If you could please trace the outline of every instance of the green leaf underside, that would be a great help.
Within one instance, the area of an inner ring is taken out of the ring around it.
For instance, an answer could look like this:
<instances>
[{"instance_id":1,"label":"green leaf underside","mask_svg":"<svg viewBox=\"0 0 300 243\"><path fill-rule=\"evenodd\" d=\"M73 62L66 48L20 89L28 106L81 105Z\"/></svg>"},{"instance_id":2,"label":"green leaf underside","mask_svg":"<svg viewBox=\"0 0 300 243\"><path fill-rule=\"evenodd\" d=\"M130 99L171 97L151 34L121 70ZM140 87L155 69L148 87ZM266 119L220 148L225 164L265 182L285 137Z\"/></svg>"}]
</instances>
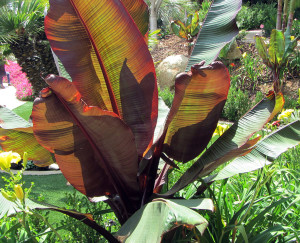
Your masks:
<instances>
[{"instance_id":1,"label":"green leaf underside","mask_svg":"<svg viewBox=\"0 0 300 243\"><path fill-rule=\"evenodd\" d=\"M198 35L197 40L187 66L186 71L190 70L191 66L201 61L205 61L207 65L212 62L217 58L219 53L223 47L233 39L238 33L238 28L235 21L235 18L242 5L242 1L238 0L215 0L212 4L210 10Z\"/></svg>"},{"instance_id":2,"label":"green leaf underside","mask_svg":"<svg viewBox=\"0 0 300 243\"><path fill-rule=\"evenodd\" d=\"M177 161L186 162L192 160L204 150L208 143L215 129L227 97L230 84L230 79L229 74L225 66L217 61L208 66L194 65L189 73L178 76L175 81L175 94L173 103L164 129L168 129L164 143L164 151L169 157L173 158Z\"/></svg>"},{"instance_id":3,"label":"green leaf underside","mask_svg":"<svg viewBox=\"0 0 300 243\"><path fill-rule=\"evenodd\" d=\"M118 190L122 190L129 199L135 199L139 190L136 182L137 166L137 154L133 135L131 131L114 113L102 110L96 107L88 107L81 99L80 95L72 83L63 78L56 77L47 81L58 96L52 94L45 98L36 99L34 103L32 117L34 126L34 133L37 139L45 148L54 153L61 170L66 178L77 190L90 197L115 194ZM121 197L126 197L121 192Z\"/></svg>"},{"instance_id":4,"label":"green leaf underside","mask_svg":"<svg viewBox=\"0 0 300 243\"><path fill-rule=\"evenodd\" d=\"M157 117L157 89L154 65L143 36L123 5L128 7L133 15L145 14L144 4L140 1L136 3L125 1L121 5L119 0L101 1L96 3L90 0L86 1L75 0L71 1L63 1L51 0L49 12L45 20L45 31L50 42L52 48L63 64L81 95L83 100L90 106L97 106L104 110L112 111L121 117L130 127L134 133L139 155L141 155L151 146L153 133Z\"/></svg>"},{"instance_id":5,"label":"green leaf underside","mask_svg":"<svg viewBox=\"0 0 300 243\"><path fill-rule=\"evenodd\" d=\"M297 145L300 143L300 121L296 121L283 127L269 135L257 144L255 148L251 152L244 156L236 159L229 164L219 172L212 180L219 180L227 178L240 173L244 173L259 169L268 164L274 161L280 154Z\"/></svg>"},{"instance_id":6,"label":"green leaf underside","mask_svg":"<svg viewBox=\"0 0 300 243\"><path fill-rule=\"evenodd\" d=\"M117 238L122 242L127 242L125 243L134 242L148 242L150 243L161 242L162 236L163 234L176 227L183 225L190 229L197 226L204 225L204 229L207 227L208 223L201 215L194 211L186 207L177 204L169 200L161 199L156 199L155 201L147 204L139 210L132 216L129 219L120 229L117 234Z\"/></svg>"},{"instance_id":7,"label":"green leaf underside","mask_svg":"<svg viewBox=\"0 0 300 243\"><path fill-rule=\"evenodd\" d=\"M28 153L28 160L34 160L36 165L41 166L46 166L54 163L51 153L41 146L37 141L33 134L32 125L31 124L8 109L0 106L0 145L4 151L11 151L19 153L22 156L24 152Z\"/></svg>"},{"instance_id":8,"label":"green leaf underside","mask_svg":"<svg viewBox=\"0 0 300 243\"><path fill-rule=\"evenodd\" d=\"M171 195L175 193L186 186L190 183L197 179L199 175L206 167L210 166L218 160L228 155L228 154L246 144L249 139L253 134L261 129L274 115L274 109L279 111L281 109L277 103L275 106L275 95L271 95L264 99L253 108L247 113L238 121L233 125L206 150L203 154L183 175L175 184L165 195ZM281 99L277 98L276 101L281 101ZM231 155L227 157L232 159ZM224 164L227 161L223 161ZM281 108L283 105L281 103Z\"/></svg>"}]
</instances>

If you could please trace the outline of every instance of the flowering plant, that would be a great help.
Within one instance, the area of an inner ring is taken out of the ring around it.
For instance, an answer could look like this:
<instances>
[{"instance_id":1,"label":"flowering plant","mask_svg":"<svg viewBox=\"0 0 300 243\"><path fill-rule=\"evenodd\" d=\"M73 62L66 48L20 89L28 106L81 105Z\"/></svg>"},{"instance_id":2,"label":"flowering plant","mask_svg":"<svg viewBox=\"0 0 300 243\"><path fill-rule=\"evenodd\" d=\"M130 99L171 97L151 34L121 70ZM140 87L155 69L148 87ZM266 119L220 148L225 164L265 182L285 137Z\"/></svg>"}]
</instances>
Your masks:
<instances>
[{"instance_id":1,"label":"flowering plant","mask_svg":"<svg viewBox=\"0 0 300 243\"><path fill-rule=\"evenodd\" d=\"M294 111L294 109L290 109L284 110L283 108L283 111L278 115L278 119L281 120L289 119Z\"/></svg>"},{"instance_id":2,"label":"flowering plant","mask_svg":"<svg viewBox=\"0 0 300 243\"><path fill-rule=\"evenodd\" d=\"M21 68L18 63L12 61L8 61L8 62L5 66L5 70L10 73L11 84L16 88L16 97L20 100L29 100L33 98L33 92L32 87L25 73L23 72L22 72ZM6 76L5 79L7 79Z\"/></svg>"}]
</instances>

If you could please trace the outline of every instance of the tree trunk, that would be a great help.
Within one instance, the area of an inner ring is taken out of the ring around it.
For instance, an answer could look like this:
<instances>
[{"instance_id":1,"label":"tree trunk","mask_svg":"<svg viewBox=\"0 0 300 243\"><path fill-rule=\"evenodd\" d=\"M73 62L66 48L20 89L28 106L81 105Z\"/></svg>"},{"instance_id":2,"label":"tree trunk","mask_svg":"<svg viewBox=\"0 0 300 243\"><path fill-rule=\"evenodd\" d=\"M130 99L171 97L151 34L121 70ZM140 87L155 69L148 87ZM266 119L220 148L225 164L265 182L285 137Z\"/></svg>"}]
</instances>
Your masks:
<instances>
[{"instance_id":1,"label":"tree trunk","mask_svg":"<svg viewBox=\"0 0 300 243\"><path fill-rule=\"evenodd\" d=\"M156 30L157 30L157 23L158 11L162 3L162 0L151 0L150 3L151 3L150 8L150 18L149 16L150 31L152 32Z\"/></svg>"},{"instance_id":2,"label":"tree trunk","mask_svg":"<svg viewBox=\"0 0 300 243\"><path fill-rule=\"evenodd\" d=\"M282 8L282 0L278 0L278 4L277 15L277 19L276 28L277 30L281 30L281 24Z\"/></svg>"},{"instance_id":3,"label":"tree trunk","mask_svg":"<svg viewBox=\"0 0 300 243\"><path fill-rule=\"evenodd\" d=\"M296 2L295 0L291 0L290 5L289 15L287 27L291 30L292 29L292 25L294 16L295 6L295 2Z\"/></svg>"},{"instance_id":4,"label":"tree trunk","mask_svg":"<svg viewBox=\"0 0 300 243\"><path fill-rule=\"evenodd\" d=\"M150 28L150 32L152 32L156 30L157 30L157 12L155 8L155 3L152 3L150 7L150 15L149 20ZM154 2L153 0L152 2Z\"/></svg>"},{"instance_id":5,"label":"tree trunk","mask_svg":"<svg viewBox=\"0 0 300 243\"><path fill-rule=\"evenodd\" d=\"M37 37L40 38L35 41L31 39L26 35L22 35L16 40L10 43L10 47L17 60L23 71L27 76L32 86L33 90L33 95L38 96L40 91L47 85L41 76L45 76L50 73L57 74L57 70L52 56L50 47L48 42L43 40L43 38Z\"/></svg>"},{"instance_id":6,"label":"tree trunk","mask_svg":"<svg viewBox=\"0 0 300 243\"><path fill-rule=\"evenodd\" d=\"M288 8L288 4L289 0L284 0L283 15L282 30L284 33L286 26L287 14Z\"/></svg>"}]
</instances>

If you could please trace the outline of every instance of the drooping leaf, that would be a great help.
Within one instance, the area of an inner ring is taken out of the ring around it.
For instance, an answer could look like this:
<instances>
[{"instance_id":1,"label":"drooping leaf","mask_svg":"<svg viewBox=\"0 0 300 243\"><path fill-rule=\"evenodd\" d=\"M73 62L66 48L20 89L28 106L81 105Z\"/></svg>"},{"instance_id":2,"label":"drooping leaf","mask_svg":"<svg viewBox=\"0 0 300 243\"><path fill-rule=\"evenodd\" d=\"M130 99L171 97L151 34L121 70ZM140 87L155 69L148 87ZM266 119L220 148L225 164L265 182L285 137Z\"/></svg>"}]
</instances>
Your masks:
<instances>
[{"instance_id":1,"label":"drooping leaf","mask_svg":"<svg viewBox=\"0 0 300 243\"><path fill-rule=\"evenodd\" d=\"M217 125L221 113L226 100L230 84L230 79L229 74L225 66L217 61L208 66L203 66L203 63L198 65L194 65L189 73L177 76L175 83L175 94L173 104L171 108L165 128L167 131L163 151L170 157L178 161L185 162L189 161L199 155L206 147Z\"/></svg>"},{"instance_id":2,"label":"drooping leaf","mask_svg":"<svg viewBox=\"0 0 300 243\"><path fill-rule=\"evenodd\" d=\"M191 66L204 60L208 65L212 62L217 58L219 53L224 46L228 43L237 35L239 31L235 21L235 18L242 5L242 0L214 0L212 4L209 12L203 24L199 34L198 33L197 41L192 52L191 58L190 58L187 66L186 71L190 70Z\"/></svg>"},{"instance_id":3,"label":"drooping leaf","mask_svg":"<svg viewBox=\"0 0 300 243\"><path fill-rule=\"evenodd\" d=\"M67 215L76 219L79 220L92 228L96 230L101 234L107 239L112 240L109 242L117 242L117 240L109 233L102 227L96 223L93 219L92 215L90 214L81 213L74 210L69 210L57 207L49 204L45 205L37 202L35 202L27 198L26 197L25 202L26 206L31 210L48 210L55 211L66 214ZM3 196L0 192L0 219L4 217L5 216L10 216L14 215L18 212L21 212L20 208L19 208L15 202L12 202L3 197Z\"/></svg>"},{"instance_id":4,"label":"drooping leaf","mask_svg":"<svg viewBox=\"0 0 300 243\"><path fill-rule=\"evenodd\" d=\"M283 99L276 98L274 93L272 93L267 97L265 98L247 113L238 121L233 125L206 150L203 154L183 175L175 184L165 195L171 195L183 188L198 178L199 174L208 167L212 166L212 164L221 159L223 163L227 162L222 158L227 157L227 159L233 159L233 157L228 155L246 144L253 134L263 128L263 127L275 114L274 109L278 112L280 111L280 107L283 107ZM276 104L276 102L282 102L281 104ZM282 94L278 94L278 96L282 96Z\"/></svg>"},{"instance_id":5,"label":"drooping leaf","mask_svg":"<svg viewBox=\"0 0 300 243\"><path fill-rule=\"evenodd\" d=\"M251 152L244 156L236 159L220 171L212 180L218 180L227 178L240 173L250 172L251 171L256 170L274 161L280 154L297 145L300 143L300 121L295 121L275 131L271 134L266 137L256 145L256 146Z\"/></svg>"},{"instance_id":6,"label":"drooping leaf","mask_svg":"<svg viewBox=\"0 0 300 243\"><path fill-rule=\"evenodd\" d=\"M157 114L157 91L154 64L143 37L124 5L128 6L131 14L142 21L143 17L137 15L145 12L144 6L141 2L125 1L123 5L119 0L92 1L66 0L61 1L51 0L48 14L45 20L45 32L52 48L70 75L82 98L90 106L97 106L104 110L112 111L121 117L130 127L135 135L136 145L140 155L151 145L152 137L156 122Z\"/></svg>"},{"instance_id":7,"label":"drooping leaf","mask_svg":"<svg viewBox=\"0 0 300 243\"><path fill-rule=\"evenodd\" d=\"M174 228L182 225L190 229L198 226L203 225L204 230L207 227L208 223L201 215L190 209L186 207L177 204L169 200L161 199L156 199L156 200L147 204L135 213L121 228L117 233L117 238L122 242L127 242L125 243L134 242L148 242L150 243L161 242L162 236L167 232Z\"/></svg>"},{"instance_id":8,"label":"drooping leaf","mask_svg":"<svg viewBox=\"0 0 300 243\"><path fill-rule=\"evenodd\" d=\"M202 198L200 199L191 199L187 200L183 199L169 199L169 201L171 201L175 203L189 208L201 210L209 210L213 212L214 212L215 209L214 206L212 199L208 198Z\"/></svg>"},{"instance_id":9,"label":"drooping leaf","mask_svg":"<svg viewBox=\"0 0 300 243\"><path fill-rule=\"evenodd\" d=\"M24 152L28 153L28 160L34 160L36 165L41 166L46 166L54 163L53 157L49 151L48 151L39 144L33 134L32 124L28 122L8 109L0 106L0 145L3 150L17 152L22 156Z\"/></svg>"},{"instance_id":10,"label":"drooping leaf","mask_svg":"<svg viewBox=\"0 0 300 243\"><path fill-rule=\"evenodd\" d=\"M46 80L55 94L50 93L41 98L35 100L32 115L34 134L39 142L47 149L55 154L56 159L62 172L66 178L77 190L90 197L119 194L122 199L129 203L135 200L139 192L136 175L137 175L138 159L133 134L129 128L114 112L104 111L97 107L90 107L85 104L75 86L70 82L65 79L51 75Z\"/></svg>"},{"instance_id":11,"label":"drooping leaf","mask_svg":"<svg viewBox=\"0 0 300 243\"><path fill-rule=\"evenodd\" d=\"M271 62L275 64L276 63L277 65L281 63L285 49L285 41L284 34L279 30L273 29L271 33L270 39L269 54L271 61Z\"/></svg>"}]
</instances>

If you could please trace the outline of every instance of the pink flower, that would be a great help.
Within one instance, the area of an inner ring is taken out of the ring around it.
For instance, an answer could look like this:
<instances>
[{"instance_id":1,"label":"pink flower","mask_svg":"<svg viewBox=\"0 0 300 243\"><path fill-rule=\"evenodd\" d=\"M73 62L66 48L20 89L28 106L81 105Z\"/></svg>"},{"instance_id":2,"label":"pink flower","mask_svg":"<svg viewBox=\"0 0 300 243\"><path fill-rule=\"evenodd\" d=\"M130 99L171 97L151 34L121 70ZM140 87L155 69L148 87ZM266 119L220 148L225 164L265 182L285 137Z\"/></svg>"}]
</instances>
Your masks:
<instances>
[{"instance_id":1,"label":"pink flower","mask_svg":"<svg viewBox=\"0 0 300 243\"><path fill-rule=\"evenodd\" d=\"M276 126L279 127L280 125L280 120L276 120L278 121L274 121L272 124L272 126Z\"/></svg>"},{"instance_id":2,"label":"pink flower","mask_svg":"<svg viewBox=\"0 0 300 243\"><path fill-rule=\"evenodd\" d=\"M26 74L21 71L21 67L16 62L8 61L8 65L5 65L5 70L10 73L10 77L11 83L16 89L16 97L21 100L32 98L31 97L33 93L32 90L32 87L27 77L26 78Z\"/></svg>"},{"instance_id":3,"label":"pink flower","mask_svg":"<svg viewBox=\"0 0 300 243\"><path fill-rule=\"evenodd\" d=\"M263 29L264 27L263 23L262 25L261 23L260 28Z\"/></svg>"}]
</instances>

